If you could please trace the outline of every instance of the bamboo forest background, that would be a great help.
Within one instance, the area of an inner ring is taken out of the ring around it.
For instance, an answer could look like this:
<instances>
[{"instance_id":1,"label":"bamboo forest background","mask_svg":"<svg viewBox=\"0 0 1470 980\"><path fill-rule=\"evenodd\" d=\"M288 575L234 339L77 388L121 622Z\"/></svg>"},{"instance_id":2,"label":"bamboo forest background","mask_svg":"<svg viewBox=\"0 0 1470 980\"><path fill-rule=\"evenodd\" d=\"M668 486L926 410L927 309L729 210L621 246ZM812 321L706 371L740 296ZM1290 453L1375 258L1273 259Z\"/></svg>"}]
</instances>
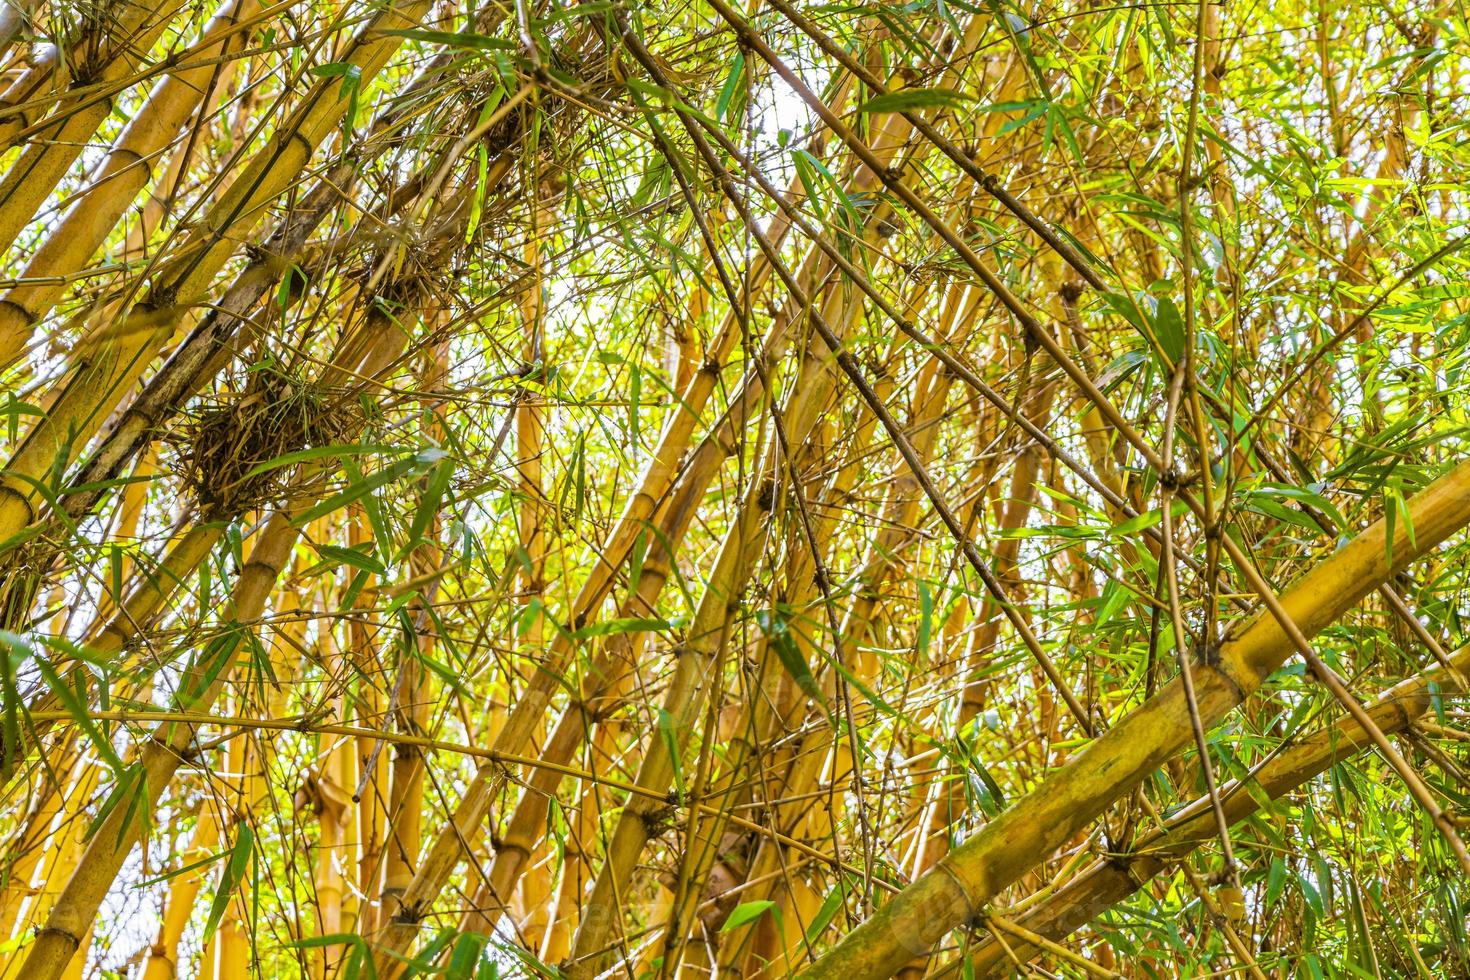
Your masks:
<instances>
[{"instance_id":1,"label":"bamboo forest background","mask_svg":"<svg viewBox=\"0 0 1470 980\"><path fill-rule=\"evenodd\" d=\"M6 0L0 7L0 926L1 977L476 977L1466 976L1470 800L1468 391L1469 24L1463 2L970 2L263 0Z\"/></svg>"}]
</instances>

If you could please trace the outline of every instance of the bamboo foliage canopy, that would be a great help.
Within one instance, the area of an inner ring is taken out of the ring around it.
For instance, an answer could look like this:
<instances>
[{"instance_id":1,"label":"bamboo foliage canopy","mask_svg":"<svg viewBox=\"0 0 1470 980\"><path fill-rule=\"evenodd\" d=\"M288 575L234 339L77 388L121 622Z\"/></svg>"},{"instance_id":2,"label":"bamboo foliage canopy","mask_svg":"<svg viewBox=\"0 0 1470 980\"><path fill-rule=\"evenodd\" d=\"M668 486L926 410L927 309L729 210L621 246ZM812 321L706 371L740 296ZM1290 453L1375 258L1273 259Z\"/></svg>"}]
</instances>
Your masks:
<instances>
[{"instance_id":1,"label":"bamboo foliage canopy","mask_svg":"<svg viewBox=\"0 0 1470 980\"><path fill-rule=\"evenodd\" d=\"M1067 976L1435 977L1469 975L1470 556L1470 19L1458 3L1230 4L685 2L181 0L0 1L0 978L879 977Z\"/></svg>"}]
</instances>

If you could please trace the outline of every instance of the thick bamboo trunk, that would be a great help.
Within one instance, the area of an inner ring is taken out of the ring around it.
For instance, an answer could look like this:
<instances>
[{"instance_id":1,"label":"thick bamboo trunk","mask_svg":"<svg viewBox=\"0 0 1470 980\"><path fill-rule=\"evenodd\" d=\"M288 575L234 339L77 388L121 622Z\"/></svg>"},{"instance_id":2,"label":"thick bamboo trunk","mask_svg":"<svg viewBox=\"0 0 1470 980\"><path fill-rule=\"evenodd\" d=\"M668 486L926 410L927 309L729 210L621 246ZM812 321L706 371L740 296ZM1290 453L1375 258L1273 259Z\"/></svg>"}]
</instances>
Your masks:
<instances>
[{"instance_id":1,"label":"thick bamboo trunk","mask_svg":"<svg viewBox=\"0 0 1470 980\"><path fill-rule=\"evenodd\" d=\"M318 147L337 128L351 101L336 79L320 79L305 95L301 106L245 168L229 192L205 213L172 259L158 268L150 294L135 303L123 295L103 305L106 327L72 355L69 374L58 381L47 414L32 427L10 461L0 489L0 543L22 530L37 517L38 481L50 470L62 468L105 420L192 307L203 299L212 281L268 208L296 179ZM360 72L361 84L366 85L387 62L403 40L387 31L413 27L428 8L428 0L406 0L402 5L385 8L354 40L340 62Z\"/></svg>"},{"instance_id":2,"label":"thick bamboo trunk","mask_svg":"<svg viewBox=\"0 0 1470 980\"><path fill-rule=\"evenodd\" d=\"M1181 682L1175 680L946 857L935 870L912 884L819 960L805 975L851 979L884 977L979 911L997 892L1047 856L1194 738ZM1321 561L1280 597L1283 609L1303 635L1311 637L1332 623L1368 592L1470 522L1470 464L1461 464L1412 499L1409 516L1391 535L1392 564L1388 559L1390 533L1382 520ZM1263 611L1216 649L1196 652L1195 685L1200 716L1208 725L1217 722L1259 686L1263 679L1297 649L1286 631L1272 614ZM1412 543L1404 523L1414 529Z\"/></svg>"},{"instance_id":3,"label":"thick bamboo trunk","mask_svg":"<svg viewBox=\"0 0 1470 980\"><path fill-rule=\"evenodd\" d=\"M124 13L108 36L117 43L118 54L91 81L104 92L84 99L74 107L63 106L56 123L43 126L0 180L0 254L9 250L24 227L31 221L87 145L100 124L113 112L115 92L107 91L137 72L143 59L181 8L175 0L158 7L140 4L125 4ZM7 361L5 346L0 346L0 363Z\"/></svg>"},{"instance_id":4,"label":"thick bamboo trunk","mask_svg":"<svg viewBox=\"0 0 1470 980\"><path fill-rule=\"evenodd\" d=\"M1171 816L1164 828L1135 840L1128 855L1093 864L1015 919L1016 923L1053 941L1063 938L1154 881L1197 848L1218 840L1210 799L1196 800ZM1253 771L1249 791L1239 780L1224 784L1218 789L1229 822L1237 824L1261 809L1263 799L1278 800L1301 787L1345 759L1373 746L1372 738L1349 716L1298 741ZM1463 648L1450 657L1456 670L1434 667L1387 690L1366 707L1374 723L1387 735L1404 731L1429 712L1435 699L1464 691L1463 672L1470 668L1470 648ZM1023 962L1044 952L1033 945L1008 937L1009 953L992 939L972 951L970 965L977 976L993 975L1013 967L1012 954Z\"/></svg>"},{"instance_id":5,"label":"thick bamboo trunk","mask_svg":"<svg viewBox=\"0 0 1470 980\"><path fill-rule=\"evenodd\" d=\"M74 204L32 256L19 278L30 281L11 287L0 299L0 365L7 365L22 353L32 328L59 300L65 289L64 277L83 269L150 179L159 158L208 97L221 95L234 66L230 56L244 47L247 34L240 22L250 20L260 8L257 0L230 0L219 9L192 48L181 56L189 66L168 75L153 88L147 102L129 123ZM0 222L0 244L11 224L30 220L19 204L2 206L9 218ZM75 148L79 152L85 141L77 141Z\"/></svg>"}]
</instances>

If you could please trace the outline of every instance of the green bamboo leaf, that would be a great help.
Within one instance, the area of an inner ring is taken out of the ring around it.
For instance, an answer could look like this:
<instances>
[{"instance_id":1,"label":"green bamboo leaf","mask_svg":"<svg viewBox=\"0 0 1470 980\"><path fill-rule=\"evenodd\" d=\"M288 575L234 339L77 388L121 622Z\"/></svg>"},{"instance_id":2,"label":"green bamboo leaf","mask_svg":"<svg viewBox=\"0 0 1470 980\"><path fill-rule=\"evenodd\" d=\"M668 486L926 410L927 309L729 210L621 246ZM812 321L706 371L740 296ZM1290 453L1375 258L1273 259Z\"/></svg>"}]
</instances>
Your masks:
<instances>
[{"instance_id":1,"label":"green bamboo leaf","mask_svg":"<svg viewBox=\"0 0 1470 980\"><path fill-rule=\"evenodd\" d=\"M371 543L352 547L345 547L323 544L314 544L313 548L324 558L336 563L343 564L379 575L387 575L387 569L383 564L363 549L372 548Z\"/></svg>"},{"instance_id":2,"label":"green bamboo leaf","mask_svg":"<svg viewBox=\"0 0 1470 980\"><path fill-rule=\"evenodd\" d=\"M1182 315L1173 300L1166 296L1157 298L1153 318L1154 331L1161 351L1168 360L1169 365L1177 365L1183 361L1186 344L1185 328Z\"/></svg>"},{"instance_id":3,"label":"green bamboo leaf","mask_svg":"<svg viewBox=\"0 0 1470 980\"><path fill-rule=\"evenodd\" d=\"M120 776L125 768L124 762L117 754L109 737L97 728L85 705L74 690L57 674L54 668L45 657L34 654L31 661L40 672L47 685L61 702L64 709L93 745L102 759L113 772ZM0 631L0 641L12 646L25 640L17 635Z\"/></svg>"},{"instance_id":4,"label":"green bamboo leaf","mask_svg":"<svg viewBox=\"0 0 1470 980\"><path fill-rule=\"evenodd\" d=\"M721 933L728 932L752 922L768 912L774 907L775 902L771 900L758 900L740 904L733 909L720 929Z\"/></svg>"},{"instance_id":5,"label":"green bamboo leaf","mask_svg":"<svg viewBox=\"0 0 1470 980\"><path fill-rule=\"evenodd\" d=\"M407 539L399 554L400 560L425 541L425 535L434 518L438 512L445 493L449 486L455 467L452 459L447 457L435 462L409 528Z\"/></svg>"},{"instance_id":6,"label":"green bamboo leaf","mask_svg":"<svg viewBox=\"0 0 1470 980\"><path fill-rule=\"evenodd\" d=\"M379 489L401 478L410 472L416 464L416 460L404 460L387 467L368 477L359 476L350 480L345 488L325 499L296 518L292 523L302 526L369 496ZM374 513L369 507L369 518L377 523Z\"/></svg>"},{"instance_id":7,"label":"green bamboo leaf","mask_svg":"<svg viewBox=\"0 0 1470 980\"><path fill-rule=\"evenodd\" d=\"M213 935L227 908L230 900L244 878L255 842L254 832L248 826L241 824L228 861L224 868L206 919L203 942L208 942Z\"/></svg>"},{"instance_id":8,"label":"green bamboo leaf","mask_svg":"<svg viewBox=\"0 0 1470 980\"><path fill-rule=\"evenodd\" d=\"M833 920L843 904L846 892L846 882L838 882L828 893L805 932L806 939L809 944L815 944Z\"/></svg>"},{"instance_id":9,"label":"green bamboo leaf","mask_svg":"<svg viewBox=\"0 0 1470 980\"><path fill-rule=\"evenodd\" d=\"M859 111L865 113L891 113L908 112L933 108L959 109L964 107L972 101L968 96L949 89L936 88L932 89L907 89L876 96L860 105Z\"/></svg>"},{"instance_id":10,"label":"green bamboo leaf","mask_svg":"<svg viewBox=\"0 0 1470 980\"><path fill-rule=\"evenodd\" d=\"M731 67L715 105L715 116L723 120L731 117L732 104L736 105L733 115L739 115L743 110L744 96L735 104L736 93L742 93L745 86L745 56L743 51L738 51L732 60Z\"/></svg>"},{"instance_id":11,"label":"green bamboo leaf","mask_svg":"<svg viewBox=\"0 0 1470 980\"><path fill-rule=\"evenodd\" d=\"M660 632L673 628L677 624L673 621L659 618L633 618L614 619L591 624L574 631L571 636L576 639L586 639L630 632Z\"/></svg>"},{"instance_id":12,"label":"green bamboo leaf","mask_svg":"<svg viewBox=\"0 0 1470 980\"><path fill-rule=\"evenodd\" d=\"M762 611L757 614L757 621L770 641L770 645L783 667L805 694L821 702L822 698L821 690L810 668L791 635L787 621L778 614L770 611Z\"/></svg>"},{"instance_id":13,"label":"green bamboo leaf","mask_svg":"<svg viewBox=\"0 0 1470 980\"><path fill-rule=\"evenodd\" d=\"M467 932L460 935L454 945L444 974L445 980L470 980L481 958L486 942L486 937L474 932Z\"/></svg>"},{"instance_id":14,"label":"green bamboo leaf","mask_svg":"<svg viewBox=\"0 0 1470 980\"><path fill-rule=\"evenodd\" d=\"M380 33L428 43L479 51L497 51L512 52L518 50L517 45L510 41L472 32L450 32L428 29L413 28L415 29L384 29Z\"/></svg>"},{"instance_id":15,"label":"green bamboo leaf","mask_svg":"<svg viewBox=\"0 0 1470 980\"><path fill-rule=\"evenodd\" d=\"M327 458L366 455L400 456L415 451L408 448L377 444L346 444L314 447L284 454L259 464L245 473L247 478L297 463Z\"/></svg>"}]
</instances>

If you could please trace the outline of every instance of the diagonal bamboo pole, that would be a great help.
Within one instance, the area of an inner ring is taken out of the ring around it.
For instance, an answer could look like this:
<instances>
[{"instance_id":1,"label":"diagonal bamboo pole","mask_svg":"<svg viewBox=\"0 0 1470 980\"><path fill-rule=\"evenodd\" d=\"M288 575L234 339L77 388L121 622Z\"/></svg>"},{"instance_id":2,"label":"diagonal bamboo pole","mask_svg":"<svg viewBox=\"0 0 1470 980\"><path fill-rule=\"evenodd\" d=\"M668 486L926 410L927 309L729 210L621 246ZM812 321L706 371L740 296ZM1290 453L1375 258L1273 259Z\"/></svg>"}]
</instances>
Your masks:
<instances>
[{"instance_id":1,"label":"diagonal bamboo pole","mask_svg":"<svg viewBox=\"0 0 1470 980\"><path fill-rule=\"evenodd\" d=\"M672 560L722 462L738 449L740 436L760 404L764 386L759 374L749 373L716 431L702 441L690 458L669 500L660 509L647 538L649 543L640 576L617 614L626 618L650 616L658 596L672 574ZM630 675L647 634L641 631L613 636L587 672L579 698L560 717L540 757L557 765L569 762L588 730L615 704L621 686ZM543 826L550 799L562 777L552 769L534 771L497 848L483 904L507 897L524 871L539 828ZM789 318L782 316L773 324L763 348L767 360L778 358L789 338Z\"/></svg>"},{"instance_id":2,"label":"diagonal bamboo pole","mask_svg":"<svg viewBox=\"0 0 1470 980\"><path fill-rule=\"evenodd\" d=\"M0 180L0 254L9 250L20 233L38 212L83 151L98 128L114 109L115 93L109 93L59 114L61 118L39 130ZM136 26L121 25L122 31L109 31L109 36L117 39L120 54L94 79L94 83L104 87L113 86L136 71L142 58L159 38L182 6L177 0L152 10L145 4L128 4L129 9L148 13ZM203 41L204 47L213 47L213 41ZM0 357L6 353L4 346L0 346Z\"/></svg>"},{"instance_id":3,"label":"diagonal bamboo pole","mask_svg":"<svg viewBox=\"0 0 1470 980\"><path fill-rule=\"evenodd\" d=\"M953 852L830 950L804 975L855 980L885 976L934 944L950 930L976 917L996 894L1102 813L1109 803L1128 792L1194 738L1181 683L1175 680ZM1280 605L1305 636L1313 636L1331 624L1378 584L1429 552L1470 521L1470 463L1462 463L1411 499L1408 518L1391 533L1381 520L1319 563L1280 596ZM1275 615L1262 612L1217 648L1196 652L1195 685L1200 716L1208 725L1217 722L1244 699L1297 648Z\"/></svg>"},{"instance_id":4,"label":"diagonal bamboo pole","mask_svg":"<svg viewBox=\"0 0 1470 980\"><path fill-rule=\"evenodd\" d=\"M786 435L770 445L740 501L736 515L722 542L686 638L678 650L674 675L668 684L658 732L645 743L636 783L660 793L672 784L679 762L674 756L688 745L711 686L717 684L734 612L771 529L771 515L778 492L781 452L793 452L805 443L836 380L829 350L813 341L780 415ZM655 826L658 806L643 798L628 800L612 834L603 867L596 878L575 939L569 977L592 976L616 938L621 906L637 861ZM845 333L858 309L843 300L844 289L833 293L838 302L832 321Z\"/></svg>"},{"instance_id":5,"label":"diagonal bamboo pole","mask_svg":"<svg viewBox=\"0 0 1470 980\"><path fill-rule=\"evenodd\" d=\"M155 807L179 766L192 754L196 726L164 722L142 743L129 770L130 778L115 806L101 822L23 964L24 976L52 980L62 975L126 858L140 838L145 822L143 817ZM307 492L268 520L238 578L230 610L234 628L204 652L187 672L179 689L179 703L205 711L222 692L243 646L243 634L260 619L275 582L290 557L300 532L295 518L310 507L314 496ZM370 379L390 366L409 337L384 308L372 305L363 332L376 338L354 370L351 366L328 368ZM463 234L464 202L456 197L445 205L459 220L447 222L442 229L446 242L457 242ZM310 486L312 474L323 464L315 464L296 479ZM494 176L497 182L506 170L501 166Z\"/></svg>"},{"instance_id":6,"label":"diagonal bamboo pole","mask_svg":"<svg viewBox=\"0 0 1470 980\"><path fill-rule=\"evenodd\" d=\"M738 316L729 314L717 333L706 362L679 395L680 410L671 414L640 480L573 602L567 619L568 629L559 630L548 653L548 669L536 672L494 741L497 749L515 750L523 746L539 723L556 689L555 675L573 654L573 633L588 623L612 587L615 574L628 559L651 518L675 481L696 422L719 382L721 371L740 334ZM395 955L404 952L417 933L419 921L448 882L461 857L474 851L472 843L507 775L501 766L485 765L480 768L449 820L430 848L390 927L377 936L380 970L391 968ZM756 261L746 278L746 294L754 295L771 275L769 262ZM777 214L766 232L774 242L781 242L792 225L787 215ZM760 389L749 382L741 388L748 397L758 397ZM784 330L799 314L799 305L782 321ZM805 269L815 268L817 256L809 256ZM839 86L839 97L845 101L848 85Z\"/></svg>"},{"instance_id":7,"label":"diagonal bamboo pole","mask_svg":"<svg viewBox=\"0 0 1470 980\"><path fill-rule=\"evenodd\" d=\"M1218 839L1208 797L1196 800L1171 817L1165 827L1136 841L1127 854L1093 864L1037 905L1014 917L1016 923L1052 940L1060 940L1148 884L1198 848ZM1327 728L1308 735L1253 771L1246 781L1260 791L1253 793L1239 779L1223 785L1219 792L1226 815L1236 824L1260 810L1262 796L1273 801L1291 793L1343 760L1373 746L1373 740L1350 715ZM1470 646L1450 655L1451 670L1438 665L1387 690L1365 708L1379 728L1386 733L1404 732L1429 711L1436 697L1464 691L1464 671L1470 668ZM1009 957L991 941L972 951L970 961L976 975L985 976L1010 966ZM1011 942L1011 952L1023 960L1039 953L1036 946L1023 942Z\"/></svg>"},{"instance_id":8,"label":"diagonal bamboo pole","mask_svg":"<svg viewBox=\"0 0 1470 980\"><path fill-rule=\"evenodd\" d=\"M318 146L336 129L352 100L336 79L322 79L312 86L293 115L253 159L223 197L211 207L171 260L158 269L150 294L135 305L126 293L106 305L110 324L73 356L68 374L58 382L49 412L32 427L8 464L0 486L0 542L8 541L37 518L38 483L72 456L103 422L192 306L201 300L212 280L232 256L248 231L263 217L271 203L296 181ZM387 31L413 27L430 6L429 0L404 0L383 10L356 36L340 62L358 70L364 87L387 63L403 40Z\"/></svg>"},{"instance_id":9,"label":"diagonal bamboo pole","mask_svg":"<svg viewBox=\"0 0 1470 980\"><path fill-rule=\"evenodd\" d=\"M28 261L16 284L0 297L0 366L19 358L31 330L59 300L65 289L64 277L83 268L150 179L157 159L210 94L218 95L232 61L217 63L214 58L227 58L244 45L245 33L239 30L240 21L253 19L259 7L258 0L228 0L215 14L186 58L202 62L169 74L154 87L145 105L131 119L87 187L76 195L76 201Z\"/></svg>"}]
</instances>

